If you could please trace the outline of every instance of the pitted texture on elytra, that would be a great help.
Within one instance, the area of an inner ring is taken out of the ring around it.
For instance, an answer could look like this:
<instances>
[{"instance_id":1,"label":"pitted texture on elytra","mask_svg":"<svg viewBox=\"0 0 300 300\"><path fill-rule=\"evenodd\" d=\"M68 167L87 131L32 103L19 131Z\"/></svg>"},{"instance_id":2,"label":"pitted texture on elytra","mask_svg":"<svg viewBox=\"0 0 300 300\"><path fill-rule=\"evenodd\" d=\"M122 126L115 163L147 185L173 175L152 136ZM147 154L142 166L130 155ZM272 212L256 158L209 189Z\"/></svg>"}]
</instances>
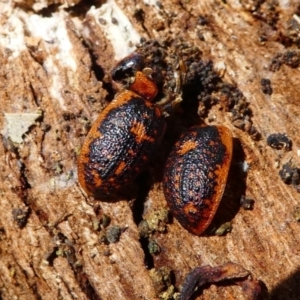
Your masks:
<instances>
[{"instance_id":1,"label":"pitted texture on elytra","mask_svg":"<svg viewBox=\"0 0 300 300\"><path fill-rule=\"evenodd\" d=\"M138 174L147 164L150 158L162 136L164 131L164 119L159 108L136 95L127 91L123 93L128 99L124 100L123 94L120 94L114 102L109 105L95 122L83 146L81 157L79 160L79 169L82 168L82 178L79 178L84 189L90 194L96 195L103 194L109 194L121 188L135 178Z\"/></svg>"},{"instance_id":2,"label":"pitted texture on elytra","mask_svg":"<svg viewBox=\"0 0 300 300\"><path fill-rule=\"evenodd\" d=\"M181 224L186 229L196 234L201 234L208 226L217 208L222 197L226 182L231 160L232 148L232 139L230 131L224 127L209 126L205 127L193 127L181 136L171 152L166 164L164 174L164 190L165 196L171 211Z\"/></svg>"}]
</instances>

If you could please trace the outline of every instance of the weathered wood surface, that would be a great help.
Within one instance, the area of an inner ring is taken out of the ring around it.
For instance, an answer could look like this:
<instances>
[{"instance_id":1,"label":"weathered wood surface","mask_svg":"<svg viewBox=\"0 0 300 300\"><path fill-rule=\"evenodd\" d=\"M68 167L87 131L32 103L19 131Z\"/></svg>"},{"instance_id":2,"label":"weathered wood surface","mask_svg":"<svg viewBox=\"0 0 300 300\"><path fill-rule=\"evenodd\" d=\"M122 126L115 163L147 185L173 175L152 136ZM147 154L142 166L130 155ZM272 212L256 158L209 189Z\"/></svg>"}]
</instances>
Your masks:
<instances>
[{"instance_id":1,"label":"weathered wood surface","mask_svg":"<svg viewBox=\"0 0 300 300\"><path fill-rule=\"evenodd\" d=\"M161 6L152 1L129 1L94 3L95 9L82 2L70 8L46 7L52 3L36 2L33 11L28 9L34 3L14 2L0 2L0 92L1 110L0 125L2 136L0 147L1 166L0 181L1 198L0 203L0 294L3 299L156 299L157 295L145 263L145 254L139 240L138 228L133 215L134 201L121 200L113 203L101 202L86 198L77 181L76 159L88 127L111 98L106 76L116 61L132 51L140 38L181 37L201 48L203 59L211 59L215 65L225 66L224 81L236 84L250 103L253 124L261 134L261 140L255 141L246 133L233 126L228 112L220 111L216 105L208 115L214 124L225 123L240 142L249 168L246 178L239 177L228 185L228 195L244 186L246 196L255 199L254 209L249 211L223 204L216 218L232 220L232 231L225 236L195 237L183 229L176 220L169 224L165 233L156 232L153 237L162 249L153 259L153 268L169 267L174 273L176 289L180 287L187 272L194 267L201 265L218 266L230 261L240 264L265 284L272 299L299 299L300 226L294 215L300 200L300 195L293 186L285 185L278 175L279 167L288 160L299 166L300 147L299 68L283 64L279 69L271 71L269 67L274 56L289 50L298 50L300 26L298 1L225 1L165 1ZM3 114L14 113L37 113L43 113L23 136L22 142L13 146L7 139L7 121ZM97 222L104 213L111 217L111 226L118 225L123 229L119 242L107 245L99 242L101 231L97 231ZM198 299L245 299L238 286L210 286ZM160 181L151 187L144 204L145 216L166 206ZM266 137L273 132L285 133L294 141L291 153L272 149L266 143ZM25 228L18 227L13 215L17 209L29 209L30 213ZM261 78L270 78L273 90L272 96L261 92ZM139 22L134 13L141 8L144 12L144 22ZM198 17L205 17L206 23L201 23Z\"/></svg>"}]
</instances>

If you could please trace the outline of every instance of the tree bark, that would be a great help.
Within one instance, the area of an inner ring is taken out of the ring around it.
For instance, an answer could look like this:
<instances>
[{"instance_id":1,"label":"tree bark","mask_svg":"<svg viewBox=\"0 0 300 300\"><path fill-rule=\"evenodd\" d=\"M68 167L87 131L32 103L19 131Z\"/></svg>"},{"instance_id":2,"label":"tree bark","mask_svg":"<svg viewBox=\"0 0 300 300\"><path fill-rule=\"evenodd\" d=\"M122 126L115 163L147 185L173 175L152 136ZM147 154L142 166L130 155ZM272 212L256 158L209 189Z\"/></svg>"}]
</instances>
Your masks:
<instances>
[{"instance_id":1,"label":"tree bark","mask_svg":"<svg viewBox=\"0 0 300 300\"><path fill-rule=\"evenodd\" d=\"M299 60L300 21L298 1L281 2L271 1L163 1L120 1L94 2L95 8L83 2L43 3L0 2L0 99L2 107L0 121L2 142L0 146L1 169L0 232L0 290L2 299L152 299L168 299L164 290L174 288L177 296L186 274L193 268L206 265L217 266L230 262L240 264L265 285L271 299L298 299L300 274L298 269L300 250L298 239L300 233L297 170L300 155ZM221 109L220 105L213 106L204 122L225 125L232 130L238 150L234 152L232 172L246 167L245 176L231 175L221 204L214 221L219 224L230 220L233 229L224 236L211 235L198 237L188 233L174 218L165 228L157 226L150 239L161 248L159 254L151 255L147 247L148 239L140 239L138 224L141 219L158 221L167 208L160 180L154 182L141 203L136 199L105 202L88 198L79 186L77 179L77 157L90 125L111 99L117 86L109 80L110 71L117 61L134 50L141 38L158 40L180 38L200 48L203 60L211 60L223 81L237 87L249 103L252 114L250 121L260 134L260 139L254 140L249 132L239 129L232 119L232 114ZM212 286L199 293L196 299L246 299L240 287L228 284ZM267 137L273 133L285 133L292 141L292 151L274 149L267 144ZM286 162L295 168L291 185L284 184L278 172ZM155 271L170 270L172 274L168 286L160 288ZM103 235L113 228L121 228L121 236L116 242L103 242ZM253 210L245 210L239 207L237 195L254 199ZM104 224L106 216L111 217L108 227Z\"/></svg>"}]
</instances>

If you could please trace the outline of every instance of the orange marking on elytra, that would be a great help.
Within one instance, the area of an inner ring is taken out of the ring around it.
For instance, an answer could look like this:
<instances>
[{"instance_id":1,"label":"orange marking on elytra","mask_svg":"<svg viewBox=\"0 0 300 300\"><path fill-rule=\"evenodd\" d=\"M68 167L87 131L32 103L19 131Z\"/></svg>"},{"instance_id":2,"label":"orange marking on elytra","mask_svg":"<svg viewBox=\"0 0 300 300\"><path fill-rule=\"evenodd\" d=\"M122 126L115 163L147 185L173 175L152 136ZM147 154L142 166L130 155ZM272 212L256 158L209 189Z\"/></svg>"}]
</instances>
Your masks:
<instances>
[{"instance_id":1,"label":"orange marking on elytra","mask_svg":"<svg viewBox=\"0 0 300 300\"><path fill-rule=\"evenodd\" d=\"M134 122L132 128L131 127L130 132L134 134L137 143L140 143L144 141L154 142L154 140L153 138L146 135L146 130L144 124L143 124L139 122Z\"/></svg>"},{"instance_id":2,"label":"orange marking on elytra","mask_svg":"<svg viewBox=\"0 0 300 300\"><path fill-rule=\"evenodd\" d=\"M127 164L123 161L121 162L120 163L117 168L115 172L116 176L117 175L121 174L124 169L125 169L126 165Z\"/></svg>"},{"instance_id":3,"label":"orange marking on elytra","mask_svg":"<svg viewBox=\"0 0 300 300\"><path fill-rule=\"evenodd\" d=\"M193 141L186 141L181 147L179 151L176 152L180 155L183 155L187 153L187 152L192 150L196 148L197 146L197 142Z\"/></svg>"}]
</instances>

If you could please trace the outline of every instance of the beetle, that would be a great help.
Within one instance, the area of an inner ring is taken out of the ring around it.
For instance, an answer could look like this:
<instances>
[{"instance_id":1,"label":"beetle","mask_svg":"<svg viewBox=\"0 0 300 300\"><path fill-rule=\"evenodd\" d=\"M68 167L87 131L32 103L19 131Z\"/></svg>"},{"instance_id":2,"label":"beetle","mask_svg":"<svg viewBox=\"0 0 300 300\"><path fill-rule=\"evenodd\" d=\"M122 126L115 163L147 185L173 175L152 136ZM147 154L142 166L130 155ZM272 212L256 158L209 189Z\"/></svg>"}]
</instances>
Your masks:
<instances>
[{"instance_id":1,"label":"beetle","mask_svg":"<svg viewBox=\"0 0 300 300\"><path fill-rule=\"evenodd\" d=\"M211 222L215 214L223 195L231 163L233 143L231 131L227 128L223 126L194 126L181 135L181 136L174 146L166 162L163 177L163 187L166 200L171 212L181 225L190 232L196 235L201 235Z\"/></svg>"},{"instance_id":2,"label":"beetle","mask_svg":"<svg viewBox=\"0 0 300 300\"><path fill-rule=\"evenodd\" d=\"M78 176L80 184L87 194L103 199L112 197L134 180L134 179L147 165L153 153L162 139L165 129L165 121L160 108L155 104L151 102L157 94L157 88L154 82L142 72L134 69L139 67L141 58L131 55L120 62L113 71L113 74L117 74L122 77L122 72L126 72L126 68L133 68L135 74L134 80L130 82L128 88L117 94L114 99L100 114L92 126L83 144L78 160Z\"/></svg>"}]
</instances>

